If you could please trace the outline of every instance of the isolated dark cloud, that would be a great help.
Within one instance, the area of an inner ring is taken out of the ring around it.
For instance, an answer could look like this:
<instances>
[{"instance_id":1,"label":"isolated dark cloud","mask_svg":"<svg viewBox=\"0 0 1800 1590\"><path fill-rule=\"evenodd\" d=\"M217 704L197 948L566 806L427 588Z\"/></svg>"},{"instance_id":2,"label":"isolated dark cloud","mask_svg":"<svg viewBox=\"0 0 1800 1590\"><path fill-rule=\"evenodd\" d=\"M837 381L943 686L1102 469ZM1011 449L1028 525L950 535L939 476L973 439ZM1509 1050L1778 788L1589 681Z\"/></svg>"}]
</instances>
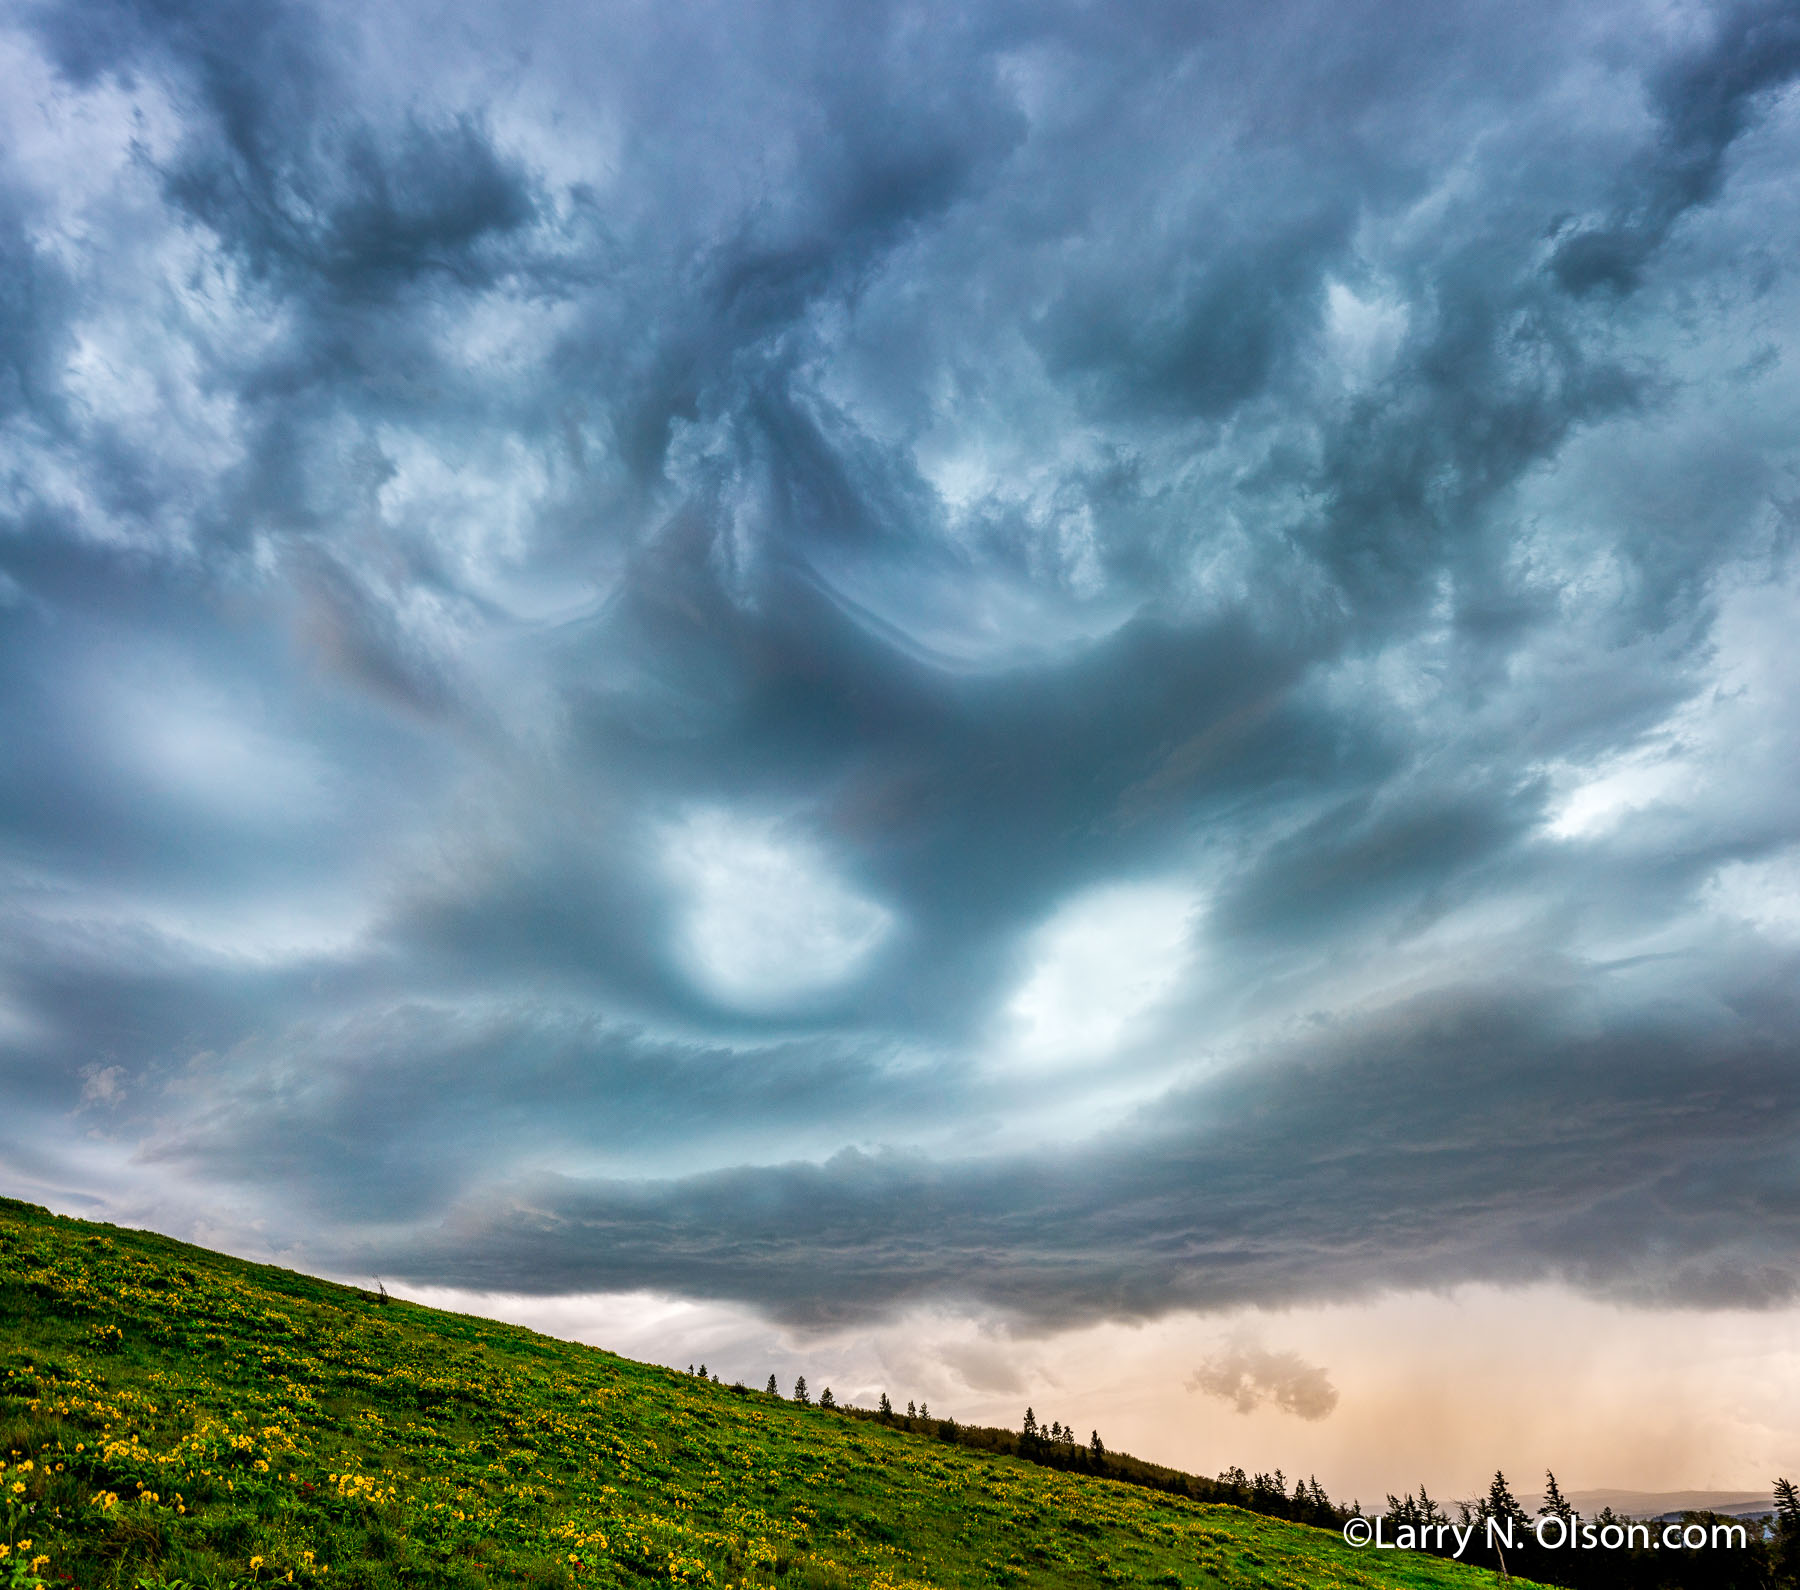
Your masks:
<instances>
[{"instance_id":1,"label":"isolated dark cloud","mask_svg":"<svg viewBox=\"0 0 1800 1590\"><path fill-rule=\"evenodd\" d=\"M1231 1402L1240 1413L1248 1413L1267 1402L1309 1421L1329 1417L1339 1397L1324 1368L1308 1363L1294 1352L1277 1352L1240 1342L1210 1357L1195 1370L1186 1383L1186 1388Z\"/></svg>"},{"instance_id":2,"label":"isolated dark cloud","mask_svg":"<svg viewBox=\"0 0 1800 1590\"><path fill-rule=\"evenodd\" d=\"M0 1094L11 1189L462 1287L675 1289L816 1322L951 1297L1040 1323L1544 1275L1641 1302L1779 1301L1794 1289L1790 984L1800 927L1794 448L1796 24L1788 6L1503 8L1146 6L1124 26L1076 7L744 6L438 13L75 1L18 12L4 37L14 102L0 185Z\"/></svg>"}]
</instances>

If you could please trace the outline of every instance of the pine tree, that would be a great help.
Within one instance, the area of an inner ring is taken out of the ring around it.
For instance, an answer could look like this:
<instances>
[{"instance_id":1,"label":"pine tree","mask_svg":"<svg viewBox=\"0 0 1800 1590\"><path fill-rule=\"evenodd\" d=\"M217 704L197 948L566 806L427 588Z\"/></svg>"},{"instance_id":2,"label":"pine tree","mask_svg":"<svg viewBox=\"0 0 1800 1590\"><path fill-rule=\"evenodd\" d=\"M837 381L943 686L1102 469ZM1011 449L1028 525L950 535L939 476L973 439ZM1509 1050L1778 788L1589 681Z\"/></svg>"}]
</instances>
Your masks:
<instances>
[{"instance_id":1,"label":"pine tree","mask_svg":"<svg viewBox=\"0 0 1800 1590\"><path fill-rule=\"evenodd\" d=\"M773 1396L778 1396L779 1394L776 1375L770 1374L766 1388L766 1394Z\"/></svg>"},{"instance_id":2,"label":"pine tree","mask_svg":"<svg viewBox=\"0 0 1800 1590\"><path fill-rule=\"evenodd\" d=\"M805 1404L810 1401L805 1376L797 1376L794 1386L792 1397L795 1402Z\"/></svg>"},{"instance_id":3,"label":"pine tree","mask_svg":"<svg viewBox=\"0 0 1800 1590\"><path fill-rule=\"evenodd\" d=\"M1502 1521L1511 1520L1515 1524L1529 1524L1528 1516L1511 1492L1503 1473L1497 1470L1486 1495L1481 1502L1481 1517Z\"/></svg>"},{"instance_id":4,"label":"pine tree","mask_svg":"<svg viewBox=\"0 0 1800 1590\"><path fill-rule=\"evenodd\" d=\"M927 1403L921 1401L919 1408L919 1417L922 1419L930 1419Z\"/></svg>"},{"instance_id":5,"label":"pine tree","mask_svg":"<svg viewBox=\"0 0 1800 1590\"><path fill-rule=\"evenodd\" d=\"M1417 1496L1421 1522L1430 1525L1448 1522L1448 1515L1442 1512L1437 1503L1430 1497L1422 1482Z\"/></svg>"},{"instance_id":6,"label":"pine tree","mask_svg":"<svg viewBox=\"0 0 1800 1590\"><path fill-rule=\"evenodd\" d=\"M695 1365L691 1362L687 1368L687 1371L691 1377L695 1372Z\"/></svg>"},{"instance_id":7,"label":"pine tree","mask_svg":"<svg viewBox=\"0 0 1800 1590\"><path fill-rule=\"evenodd\" d=\"M1032 1408L1028 1406L1023 1419L1022 1431L1023 1437L1027 1440L1035 1440L1038 1435L1038 1426L1035 1414Z\"/></svg>"},{"instance_id":8,"label":"pine tree","mask_svg":"<svg viewBox=\"0 0 1800 1590\"><path fill-rule=\"evenodd\" d=\"M893 1413L892 1405L887 1393L883 1391L880 1396L878 1406L878 1413L885 1418L892 1417Z\"/></svg>"},{"instance_id":9,"label":"pine tree","mask_svg":"<svg viewBox=\"0 0 1800 1590\"><path fill-rule=\"evenodd\" d=\"M1479 1504L1479 1515L1483 1520L1530 1530L1530 1519L1511 1492L1502 1471L1497 1470L1486 1495ZM1510 1572L1500 1540L1491 1534L1487 1537L1499 1560L1500 1572L1503 1578L1509 1576Z\"/></svg>"},{"instance_id":10,"label":"pine tree","mask_svg":"<svg viewBox=\"0 0 1800 1590\"><path fill-rule=\"evenodd\" d=\"M1546 1470L1547 1487L1543 1501L1538 1510L1540 1517L1555 1517L1566 1522L1574 1520L1574 1511L1561 1492L1553 1472Z\"/></svg>"},{"instance_id":11,"label":"pine tree","mask_svg":"<svg viewBox=\"0 0 1800 1590\"><path fill-rule=\"evenodd\" d=\"M837 1408L837 1404L830 1387L826 1386L819 1399L819 1408L828 1410Z\"/></svg>"},{"instance_id":12,"label":"pine tree","mask_svg":"<svg viewBox=\"0 0 1800 1590\"><path fill-rule=\"evenodd\" d=\"M706 1365L703 1363L699 1366L698 1377L704 1380L709 1378L708 1370Z\"/></svg>"},{"instance_id":13,"label":"pine tree","mask_svg":"<svg viewBox=\"0 0 1800 1590\"><path fill-rule=\"evenodd\" d=\"M1090 1455L1097 1461L1103 1460L1105 1456L1105 1449L1102 1441L1096 1429L1092 1431L1089 1446Z\"/></svg>"},{"instance_id":14,"label":"pine tree","mask_svg":"<svg viewBox=\"0 0 1800 1590\"><path fill-rule=\"evenodd\" d=\"M910 1420L917 1417L916 1406L910 1398L907 1407L907 1418Z\"/></svg>"},{"instance_id":15,"label":"pine tree","mask_svg":"<svg viewBox=\"0 0 1800 1590\"><path fill-rule=\"evenodd\" d=\"M1783 1532L1800 1531L1800 1490L1788 1478L1780 1477L1774 1483L1773 1495L1775 1504L1777 1525Z\"/></svg>"},{"instance_id":16,"label":"pine tree","mask_svg":"<svg viewBox=\"0 0 1800 1590\"><path fill-rule=\"evenodd\" d=\"M1774 1482L1773 1495L1776 1511L1773 1560L1777 1573L1776 1584L1800 1584L1800 1492L1792 1481L1782 1476Z\"/></svg>"}]
</instances>

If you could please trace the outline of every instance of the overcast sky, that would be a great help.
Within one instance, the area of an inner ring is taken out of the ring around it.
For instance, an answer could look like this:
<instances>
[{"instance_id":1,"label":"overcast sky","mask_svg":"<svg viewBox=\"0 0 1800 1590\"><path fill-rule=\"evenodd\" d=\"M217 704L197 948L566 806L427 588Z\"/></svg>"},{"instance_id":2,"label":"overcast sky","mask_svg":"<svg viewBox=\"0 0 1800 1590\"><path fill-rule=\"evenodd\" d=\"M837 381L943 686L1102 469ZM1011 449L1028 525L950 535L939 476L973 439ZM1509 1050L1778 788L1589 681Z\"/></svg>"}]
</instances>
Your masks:
<instances>
[{"instance_id":1,"label":"overcast sky","mask_svg":"<svg viewBox=\"0 0 1800 1590\"><path fill-rule=\"evenodd\" d=\"M1729 1317L1775 1352L1800 1294L1800 17L1793 4L1007 3L383 4L59 0L5 7L0 96L0 1181L7 1192L326 1270L542 1310L579 1298L654 1356L642 1322L732 1318L735 1340L831 1346L865 1380L905 1320L951 1321L920 1383L1013 1401L1020 1362L958 1371L959 1341L1065 1344L1064 1394L1100 1397L1072 1343L1160 1331L1226 1463L1234 1429L1355 1430L1347 1368L1397 1307L1422 1343L1451 1306L1614 1321L1621 1340L1699 1343ZM1800 1450L1729 1447L1708 1483L1754 1483ZM1644 1441L1620 1427L1591 1483L1629 1484Z\"/></svg>"}]
</instances>

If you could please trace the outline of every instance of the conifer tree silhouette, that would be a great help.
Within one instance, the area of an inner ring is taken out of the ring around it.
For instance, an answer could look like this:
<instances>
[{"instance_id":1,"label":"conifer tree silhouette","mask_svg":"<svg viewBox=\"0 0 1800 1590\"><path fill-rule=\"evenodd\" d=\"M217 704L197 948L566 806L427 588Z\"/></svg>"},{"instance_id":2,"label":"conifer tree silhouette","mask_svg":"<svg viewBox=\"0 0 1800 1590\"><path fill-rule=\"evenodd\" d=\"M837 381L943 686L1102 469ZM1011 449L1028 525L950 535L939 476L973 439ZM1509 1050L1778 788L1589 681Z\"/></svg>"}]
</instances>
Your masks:
<instances>
[{"instance_id":1,"label":"conifer tree silhouette","mask_svg":"<svg viewBox=\"0 0 1800 1590\"><path fill-rule=\"evenodd\" d=\"M1553 1472L1546 1470L1547 1486L1543 1501L1538 1510L1539 1515L1545 1517L1555 1517L1567 1522L1574 1518L1574 1511L1561 1492Z\"/></svg>"},{"instance_id":2,"label":"conifer tree silhouette","mask_svg":"<svg viewBox=\"0 0 1800 1590\"><path fill-rule=\"evenodd\" d=\"M1480 1516L1484 1519L1493 1518L1502 1522L1510 1520L1514 1525L1529 1524L1528 1516L1511 1492L1502 1471L1497 1470L1487 1492L1480 1505Z\"/></svg>"}]
</instances>

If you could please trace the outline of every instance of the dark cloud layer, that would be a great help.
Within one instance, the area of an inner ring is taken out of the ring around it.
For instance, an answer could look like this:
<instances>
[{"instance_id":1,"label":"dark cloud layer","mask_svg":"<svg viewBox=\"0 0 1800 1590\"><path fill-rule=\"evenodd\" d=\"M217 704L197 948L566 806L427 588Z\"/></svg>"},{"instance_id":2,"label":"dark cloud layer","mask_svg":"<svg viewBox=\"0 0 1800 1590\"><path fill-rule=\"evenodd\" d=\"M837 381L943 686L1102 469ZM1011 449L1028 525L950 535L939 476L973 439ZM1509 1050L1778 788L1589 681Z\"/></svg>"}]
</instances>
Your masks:
<instances>
[{"instance_id":1,"label":"dark cloud layer","mask_svg":"<svg viewBox=\"0 0 1800 1590\"><path fill-rule=\"evenodd\" d=\"M1506 8L1145 6L1125 26L1077 7L735 7L439 12L75 1L16 12L4 40L18 92L0 178L0 1138L12 1189L462 1287L674 1289L816 1321L953 1298L1040 1323L1548 1275L1645 1303L1785 1301L1796 1285L1792 981L1800 924L1793 382L1800 27L1788 5Z\"/></svg>"},{"instance_id":2,"label":"dark cloud layer","mask_svg":"<svg viewBox=\"0 0 1800 1590\"><path fill-rule=\"evenodd\" d=\"M1477 1278L1523 1281L1555 1276L1638 1302L1786 1302L1800 1286L1789 1162L1800 1115L1790 1007L1701 1027L1668 1010L1603 1029L1539 990L1507 1000L1444 994L1269 1057L1250 1074L1163 1099L1153 1115L1072 1152L1030 1153L962 1165L849 1150L825 1163L731 1169L668 1182L541 1181L460 1206L439 1234L367 1255L426 1279L512 1291L676 1287L686 1292L847 1316L948 1294L1036 1319L1070 1320L1354 1294L1372 1279L1433 1288Z\"/></svg>"}]
</instances>

